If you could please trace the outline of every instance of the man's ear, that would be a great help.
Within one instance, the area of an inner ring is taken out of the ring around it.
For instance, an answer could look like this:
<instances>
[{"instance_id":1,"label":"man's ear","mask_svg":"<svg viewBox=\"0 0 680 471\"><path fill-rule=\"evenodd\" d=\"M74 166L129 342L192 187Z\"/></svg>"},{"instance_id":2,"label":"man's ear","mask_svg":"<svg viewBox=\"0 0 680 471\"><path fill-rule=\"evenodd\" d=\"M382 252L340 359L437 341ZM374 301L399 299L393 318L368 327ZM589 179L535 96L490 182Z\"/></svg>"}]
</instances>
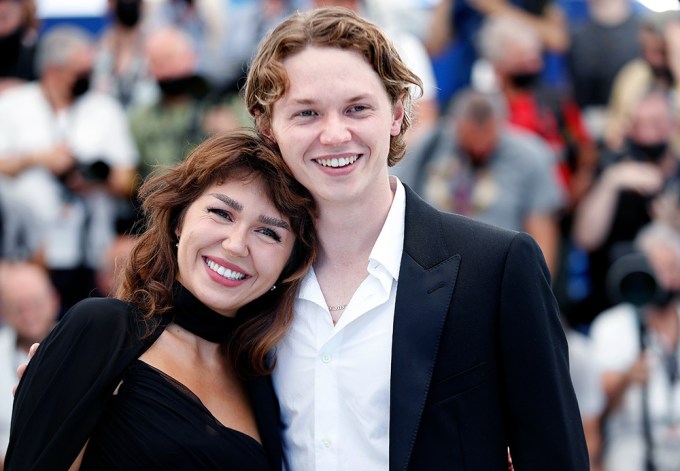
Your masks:
<instances>
[{"instance_id":1,"label":"man's ear","mask_svg":"<svg viewBox=\"0 0 680 471\"><path fill-rule=\"evenodd\" d=\"M402 124L405 114L405 110L403 102L403 97L400 97L396 102L393 107L393 119L391 128L390 133L393 136L398 136L401 132Z\"/></svg>"},{"instance_id":2,"label":"man's ear","mask_svg":"<svg viewBox=\"0 0 680 471\"><path fill-rule=\"evenodd\" d=\"M260 132L270 143L276 145L277 143L276 139L273 132L272 133L271 127L267 127L269 128L261 128Z\"/></svg>"},{"instance_id":3,"label":"man's ear","mask_svg":"<svg viewBox=\"0 0 680 471\"><path fill-rule=\"evenodd\" d=\"M264 124L262 114L260 110L256 110L254 114L254 120L256 128L260 134L266 138L272 144L276 145L277 141L271 128L271 122L269 121L266 126Z\"/></svg>"}]
</instances>

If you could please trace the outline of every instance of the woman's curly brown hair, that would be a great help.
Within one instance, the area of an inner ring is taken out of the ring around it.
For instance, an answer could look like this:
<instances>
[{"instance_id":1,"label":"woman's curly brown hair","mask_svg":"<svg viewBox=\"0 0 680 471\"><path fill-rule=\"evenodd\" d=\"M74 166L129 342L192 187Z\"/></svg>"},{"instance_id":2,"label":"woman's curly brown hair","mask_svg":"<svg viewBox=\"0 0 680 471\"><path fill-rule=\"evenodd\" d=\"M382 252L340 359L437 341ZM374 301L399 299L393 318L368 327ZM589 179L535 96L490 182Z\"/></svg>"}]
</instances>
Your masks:
<instances>
[{"instance_id":1,"label":"woman's curly brown hair","mask_svg":"<svg viewBox=\"0 0 680 471\"><path fill-rule=\"evenodd\" d=\"M271 201L279 212L290 220L291 230L296 237L293 251L276 284L278 289L269 292L240 309L237 315L239 326L227 347L231 358L241 374L268 374L273 366L267 355L284 334L292 319L294 302L300 281L311 265L316 255L316 241L313 227L314 205L311 196L291 175L276 150L253 132L238 131L208 139L194 149L184 161L175 167L156 170L142 185L139 192L144 218L143 232L132 250L116 297L131 303L139 309L150 333L172 306L173 286L179 273L175 245L177 241L176 232L188 207L210 186L232 179L247 181L258 179L262 181Z\"/></svg>"}]
</instances>

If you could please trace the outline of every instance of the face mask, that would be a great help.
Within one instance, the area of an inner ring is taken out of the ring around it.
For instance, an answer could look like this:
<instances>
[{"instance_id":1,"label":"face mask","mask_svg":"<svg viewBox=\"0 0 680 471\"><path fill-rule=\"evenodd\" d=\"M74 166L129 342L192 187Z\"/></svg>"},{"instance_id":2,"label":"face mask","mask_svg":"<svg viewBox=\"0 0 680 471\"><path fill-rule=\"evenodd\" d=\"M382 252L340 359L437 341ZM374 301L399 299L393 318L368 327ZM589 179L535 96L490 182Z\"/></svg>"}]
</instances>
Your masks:
<instances>
[{"instance_id":1,"label":"face mask","mask_svg":"<svg viewBox=\"0 0 680 471\"><path fill-rule=\"evenodd\" d=\"M25 29L22 27L18 27L15 31L11 32L7 35L0 37L0 64L9 66L15 64L19 56L21 50L22 42L25 33Z\"/></svg>"},{"instance_id":2,"label":"face mask","mask_svg":"<svg viewBox=\"0 0 680 471\"><path fill-rule=\"evenodd\" d=\"M676 83L675 82L673 74L670 69L671 68L665 67L651 67L653 75L656 79L660 79L672 84Z\"/></svg>"},{"instance_id":3,"label":"face mask","mask_svg":"<svg viewBox=\"0 0 680 471\"><path fill-rule=\"evenodd\" d=\"M514 74L509 77L512 84L516 87L522 89L530 89L534 87L538 82L540 74L536 72L530 72L528 73Z\"/></svg>"},{"instance_id":4,"label":"face mask","mask_svg":"<svg viewBox=\"0 0 680 471\"><path fill-rule=\"evenodd\" d=\"M141 6L139 0L117 0L115 13L118 20L121 24L129 28L134 27L139 22Z\"/></svg>"},{"instance_id":5,"label":"face mask","mask_svg":"<svg viewBox=\"0 0 680 471\"><path fill-rule=\"evenodd\" d=\"M489 160L490 155L476 152L472 152L472 153L468 151L467 154L469 158L469 162L474 169L477 169L485 167Z\"/></svg>"},{"instance_id":6,"label":"face mask","mask_svg":"<svg viewBox=\"0 0 680 471\"><path fill-rule=\"evenodd\" d=\"M79 97L86 93L89 89L90 83L90 78L89 74L79 76L72 86L71 92L74 99Z\"/></svg>"},{"instance_id":7,"label":"face mask","mask_svg":"<svg viewBox=\"0 0 680 471\"><path fill-rule=\"evenodd\" d=\"M193 82L194 76L185 76L181 77L158 80L158 85L163 95L169 97L179 96L189 92Z\"/></svg>"},{"instance_id":8,"label":"face mask","mask_svg":"<svg viewBox=\"0 0 680 471\"><path fill-rule=\"evenodd\" d=\"M668 146L668 142L661 142L650 144L642 144L629 139L628 144L630 153L634 160L646 162L657 163L665 156Z\"/></svg>"}]
</instances>

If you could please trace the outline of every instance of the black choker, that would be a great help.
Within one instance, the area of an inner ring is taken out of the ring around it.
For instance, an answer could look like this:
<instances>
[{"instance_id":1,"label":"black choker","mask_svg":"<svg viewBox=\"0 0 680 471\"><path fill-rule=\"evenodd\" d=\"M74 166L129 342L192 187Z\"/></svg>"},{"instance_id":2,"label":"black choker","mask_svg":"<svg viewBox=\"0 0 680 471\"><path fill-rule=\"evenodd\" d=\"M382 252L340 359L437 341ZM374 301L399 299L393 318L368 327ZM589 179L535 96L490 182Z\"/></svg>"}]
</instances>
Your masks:
<instances>
[{"instance_id":1,"label":"black choker","mask_svg":"<svg viewBox=\"0 0 680 471\"><path fill-rule=\"evenodd\" d=\"M172 321L181 327L198 336L210 342L217 343L222 343L227 341L237 326L237 322L235 318L222 315L214 311L205 305L200 301L188 290L179 283L175 283L173 300L174 304L172 312Z\"/></svg>"}]
</instances>

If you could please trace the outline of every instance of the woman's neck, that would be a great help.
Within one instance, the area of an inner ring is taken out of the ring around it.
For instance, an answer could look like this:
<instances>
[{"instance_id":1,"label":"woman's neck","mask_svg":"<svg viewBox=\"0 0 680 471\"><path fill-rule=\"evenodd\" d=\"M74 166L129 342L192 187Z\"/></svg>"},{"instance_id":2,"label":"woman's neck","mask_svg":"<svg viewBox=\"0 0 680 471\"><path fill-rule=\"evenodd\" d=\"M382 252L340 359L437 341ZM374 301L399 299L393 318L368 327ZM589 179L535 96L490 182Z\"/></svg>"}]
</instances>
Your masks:
<instances>
[{"instance_id":1,"label":"woman's neck","mask_svg":"<svg viewBox=\"0 0 680 471\"><path fill-rule=\"evenodd\" d=\"M187 352L192 352L197 357L206 359L211 358L215 358L219 354L220 344L215 343L204 339L188 330L173 322L165 329L170 332L175 339L183 345Z\"/></svg>"},{"instance_id":2,"label":"woman's neck","mask_svg":"<svg viewBox=\"0 0 680 471\"><path fill-rule=\"evenodd\" d=\"M55 83L54 79L50 77L49 79L44 79L41 83L41 88L45 97L50 105L50 106L55 113L69 108L73 104L73 100L66 90L63 89L63 85Z\"/></svg>"}]
</instances>

